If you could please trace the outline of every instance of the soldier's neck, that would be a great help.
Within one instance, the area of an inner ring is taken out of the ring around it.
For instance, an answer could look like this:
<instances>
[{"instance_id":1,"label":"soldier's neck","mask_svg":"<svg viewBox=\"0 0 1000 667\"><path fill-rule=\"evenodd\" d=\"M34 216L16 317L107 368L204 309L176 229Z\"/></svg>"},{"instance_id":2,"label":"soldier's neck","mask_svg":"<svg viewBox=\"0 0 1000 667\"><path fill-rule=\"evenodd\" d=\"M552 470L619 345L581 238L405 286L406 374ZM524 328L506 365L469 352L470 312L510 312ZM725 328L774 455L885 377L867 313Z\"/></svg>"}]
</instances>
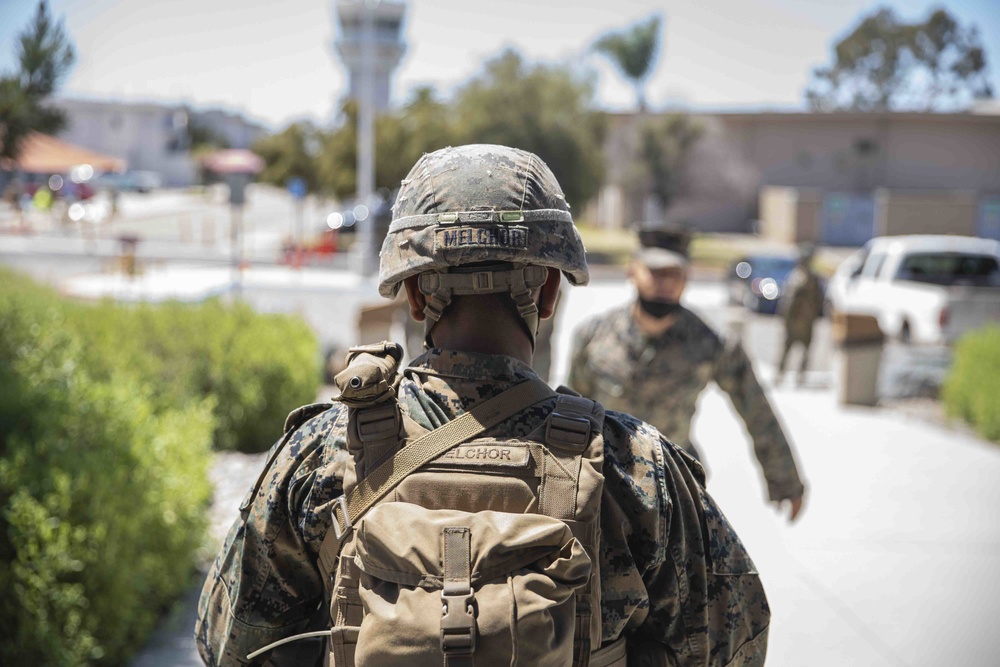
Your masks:
<instances>
[{"instance_id":1,"label":"soldier's neck","mask_svg":"<svg viewBox=\"0 0 1000 667\"><path fill-rule=\"evenodd\" d=\"M434 346L439 348L474 353L509 356L531 366L533 354L531 343L523 327L516 323L510 323L506 327L503 322L490 321L490 317L472 321L468 318L444 318L435 325L432 334Z\"/></svg>"},{"instance_id":2,"label":"soldier's neck","mask_svg":"<svg viewBox=\"0 0 1000 667\"><path fill-rule=\"evenodd\" d=\"M661 318L655 318L640 309L637 302L632 305L632 313L633 319L641 333L648 337L656 337L661 335L671 328L675 323L677 319L676 313L671 314Z\"/></svg>"}]
</instances>

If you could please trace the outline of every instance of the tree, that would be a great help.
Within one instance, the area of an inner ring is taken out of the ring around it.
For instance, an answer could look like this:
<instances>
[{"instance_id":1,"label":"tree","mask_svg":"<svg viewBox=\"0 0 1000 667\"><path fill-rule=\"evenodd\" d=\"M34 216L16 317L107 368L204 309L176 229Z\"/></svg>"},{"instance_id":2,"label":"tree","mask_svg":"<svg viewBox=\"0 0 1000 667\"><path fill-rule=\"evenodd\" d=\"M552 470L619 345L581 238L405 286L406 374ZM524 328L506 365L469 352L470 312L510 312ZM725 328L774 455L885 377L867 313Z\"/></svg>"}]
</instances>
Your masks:
<instances>
[{"instance_id":1,"label":"tree","mask_svg":"<svg viewBox=\"0 0 1000 667\"><path fill-rule=\"evenodd\" d=\"M547 163L561 184L568 202L579 210L597 193L603 180L604 164L602 146L605 116L592 108L593 87L590 81L580 80L566 67L542 65L527 66L516 52L509 50L486 63L483 73L457 91L453 104L456 143L497 143L523 149L535 153Z\"/></svg>"},{"instance_id":2,"label":"tree","mask_svg":"<svg viewBox=\"0 0 1000 667\"><path fill-rule=\"evenodd\" d=\"M320 133L309 123L296 123L287 127L280 133L259 139L253 146L253 150L265 160L265 168L259 176L259 180L284 188L291 177L302 178L310 192L315 192L321 189L321 183L316 155L320 139Z\"/></svg>"},{"instance_id":3,"label":"tree","mask_svg":"<svg viewBox=\"0 0 1000 667\"><path fill-rule=\"evenodd\" d=\"M391 191L397 188L411 167L423 154L454 143L453 134L448 106L438 101L430 87L421 87L416 90L410 102L397 112L379 116L375 122L376 188ZM341 199L351 198L356 193L357 105L352 99L343 104L340 125L331 132L320 135L320 148L317 161L320 190Z\"/></svg>"},{"instance_id":4,"label":"tree","mask_svg":"<svg viewBox=\"0 0 1000 667\"><path fill-rule=\"evenodd\" d=\"M887 110L948 110L965 108L972 99L992 97L993 92L987 78L986 58L976 27L963 28L945 9L935 10L924 22L904 23L891 9L881 8L861 21L850 33L835 44L833 64L815 69L805 92L806 100L813 109L821 111L848 110L868 111Z\"/></svg>"},{"instance_id":5,"label":"tree","mask_svg":"<svg viewBox=\"0 0 1000 667\"><path fill-rule=\"evenodd\" d=\"M424 86L416 89L409 102L400 112L381 119L377 126L376 149L376 184L389 189L397 188L410 169L422 155L456 143L453 115L448 105L438 100L432 88Z\"/></svg>"},{"instance_id":6,"label":"tree","mask_svg":"<svg viewBox=\"0 0 1000 667\"><path fill-rule=\"evenodd\" d=\"M355 100L347 100L343 105L341 114L342 122L338 128L322 135L320 151L317 159L318 173L321 185L320 190L341 200L353 197L356 192L357 134L358 108ZM376 169L380 161L376 149ZM379 128L376 122L376 141L379 135Z\"/></svg>"},{"instance_id":7,"label":"tree","mask_svg":"<svg viewBox=\"0 0 1000 667\"><path fill-rule=\"evenodd\" d=\"M566 68L545 65L527 66L516 52L508 51L486 63L484 71L457 91L450 105L438 101L430 88L417 89L408 104L399 111L376 118L376 187L392 191L422 154L452 145L471 143L496 143L520 148L536 153L551 167L563 187L568 201L580 208L596 194L602 181L604 161L601 146L603 131L603 115L591 109L592 87L589 82L579 80ZM342 199L354 195L356 148L356 105L349 101L344 104L341 126L323 137L318 159L319 178L324 190Z\"/></svg>"},{"instance_id":8,"label":"tree","mask_svg":"<svg viewBox=\"0 0 1000 667\"><path fill-rule=\"evenodd\" d=\"M65 125L65 115L59 110L45 105L44 101L53 93L72 67L75 60L75 52L61 22L54 21L44 0L39 5L33 20L18 37L16 51L20 68L14 73L0 78L0 158L17 159L24 140L32 132L55 134Z\"/></svg>"},{"instance_id":9,"label":"tree","mask_svg":"<svg viewBox=\"0 0 1000 667\"><path fill-rule=\"evenodd\" d=\"M209 127L202 125L195 121L189 121L187 125L187 145L192 155L199 155L223 149L230 148L229 142L225 136Z\"/></svg>"},{"instance_id":10,"label":"tree","mask_svg":"<svg viewBox=\"0 0 1000 667\"><path fill-rule=\"evenodd\" d=\"M648 192L654 197L661 212L666 211L680 190L682 168L690 150L702 134L702 127L686 114L669 114L647 119L639 127L640 144L637 153L641 158L638 165L643 172L643 178L636 180L648 182Z\"/></svg>"},{"instance_id":11,"label":"tree","mask_svg":"<svg viewBox=\"0 0 1000 667\"><path fill-rule=\"evenodd\" d=\"M623 76L630 81L635 89L637 107L640 112L646 111L645 83L652 72L658 55L661 19L661 15L654 15L647 19L621 31L607 33L596 41L593 48L608 57L615 65Z\"/></svg>"},{"instance_id":12,"label":"tree","mask_svg":"<svg viewBox=\"0 0 1000 667\"><path fill-rule=\"evenodd\" d=\"M601 146L605 116L591 108L593 85L576 77L566 67L538 65L528 67L517 53L508 51L486 63L484 71L457 91L450 105L438 100L430 87L418 88L404 108L376 118L376 188L393 191L422 154L452 145L471 143L499 143L534 152L544 159L558 177L568 201L581 208L596 194L602 181L604 161ZM344 200L355 193L357 106L349 99L343 106L340 124L333 131L318 134L320 147L316 158L318 190ZM269 166L276 158L261 150Z\"/></svg>"}]
</instances>

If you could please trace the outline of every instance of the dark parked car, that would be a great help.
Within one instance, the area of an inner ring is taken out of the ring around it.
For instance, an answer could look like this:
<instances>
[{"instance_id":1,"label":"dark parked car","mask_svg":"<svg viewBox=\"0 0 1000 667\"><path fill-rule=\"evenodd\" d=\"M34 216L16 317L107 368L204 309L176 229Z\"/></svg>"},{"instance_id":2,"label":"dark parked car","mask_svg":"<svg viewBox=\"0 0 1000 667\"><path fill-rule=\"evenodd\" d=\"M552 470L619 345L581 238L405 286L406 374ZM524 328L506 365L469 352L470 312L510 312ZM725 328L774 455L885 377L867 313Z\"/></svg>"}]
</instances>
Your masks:
<instances>
[{"instance_id":1,"label":"dark parked car","mask_svg":"<svg viewBox=\"0 0 1000 667\"><path fill-rule=\"evenodd\" d=\"M740 258L732 264L727 277L727 284L730 303L743 305L756 312L772 314L776 313L778 304L787 278L796 265L795 256L772 254L758 254Z\"/></svg>"}]
</instances>

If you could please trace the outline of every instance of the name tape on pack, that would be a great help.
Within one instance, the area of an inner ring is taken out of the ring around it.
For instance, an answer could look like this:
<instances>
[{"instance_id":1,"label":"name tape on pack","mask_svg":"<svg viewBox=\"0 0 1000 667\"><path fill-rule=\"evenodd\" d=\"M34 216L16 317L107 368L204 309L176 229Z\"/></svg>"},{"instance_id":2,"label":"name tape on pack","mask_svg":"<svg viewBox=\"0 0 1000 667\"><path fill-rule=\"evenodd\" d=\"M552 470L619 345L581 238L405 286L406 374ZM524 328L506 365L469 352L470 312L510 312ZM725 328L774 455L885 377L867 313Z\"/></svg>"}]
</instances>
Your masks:
<instances>
[{"instance_id":1,"label":"name tape on pack","mask_svg":"<svg viewBox=\"0 0 1000 667\"><path fill-rule=\"evenodd\" d=\"M526 467L530 458L530 452L526 446L517 446L501 443L483 443L477 444L462 445L450 450L436 460L435 464L445 464L454 463L480 465L512 467Z\"/></svg>"}]
</instances>

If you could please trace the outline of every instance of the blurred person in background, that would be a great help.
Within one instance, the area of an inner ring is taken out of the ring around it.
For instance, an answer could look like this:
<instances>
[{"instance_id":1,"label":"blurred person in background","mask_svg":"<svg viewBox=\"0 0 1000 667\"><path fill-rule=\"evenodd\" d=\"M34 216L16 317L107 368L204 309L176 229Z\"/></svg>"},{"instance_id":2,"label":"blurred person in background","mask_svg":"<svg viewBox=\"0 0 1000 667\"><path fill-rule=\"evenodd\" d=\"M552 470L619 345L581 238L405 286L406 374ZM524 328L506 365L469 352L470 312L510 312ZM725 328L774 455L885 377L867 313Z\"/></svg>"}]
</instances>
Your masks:
<instances>
[{"instance_id":1,"label":"blurred person in background","mask_svg":"<svg viewBox=\"0 0 1000 667\"><path fill-rule=\"evenodd\" d=\"M801 345L801 359L797 377L798 387L803 385L809 359L809 355L815 321L822 316L824 296L822 286L819 278L812 268L812 261L815 251L813 245L802 245L800 251L798 263L786 282L783 294L779 303L779 312L784 320L785 332L784 344L775 379L775 385L782 383L786 364L791 348L797 343Z\"/></svg>"},{"instance_id":2,"label":"blurred person in background","mask_svg":"<svg viewBox=\"0 0 1000 667\"><path fill-rule=\"evenodd\" d=\"M698 397L712 379L728 394L745 424L764 475L770 500L782 507L789 506L789 521L793 521L801 511L805 489L787 438L754 373L751 363L739 341L725 341L702 320L679 303L688 279L690 233L678 226L640 231L640 247L629 266L628 275L637 292L637 300L583 323L574 334L568 383L571 388L611 409L629 412L650 423L697 460L700 456L689 435Z\"/></svg>"}]
</instances>

